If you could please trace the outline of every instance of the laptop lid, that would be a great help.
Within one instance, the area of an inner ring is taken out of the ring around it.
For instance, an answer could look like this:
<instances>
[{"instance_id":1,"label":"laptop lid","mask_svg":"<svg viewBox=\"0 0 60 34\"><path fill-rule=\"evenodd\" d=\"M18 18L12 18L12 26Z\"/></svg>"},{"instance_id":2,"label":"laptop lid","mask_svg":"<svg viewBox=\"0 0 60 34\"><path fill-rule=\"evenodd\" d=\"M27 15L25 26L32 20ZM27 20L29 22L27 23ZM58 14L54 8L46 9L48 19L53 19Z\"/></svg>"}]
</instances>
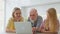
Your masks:
<instances>
[{"instance_id":1,"label":"laptop lid","mask_svg":"<svg viewBox=\"0 0 60 34\"><path fill-rule=\"evenodd\" d=\"M16 31L16 34L32 34L32 27L30 22L14 22Z\"/></svg>"}]
</instances>

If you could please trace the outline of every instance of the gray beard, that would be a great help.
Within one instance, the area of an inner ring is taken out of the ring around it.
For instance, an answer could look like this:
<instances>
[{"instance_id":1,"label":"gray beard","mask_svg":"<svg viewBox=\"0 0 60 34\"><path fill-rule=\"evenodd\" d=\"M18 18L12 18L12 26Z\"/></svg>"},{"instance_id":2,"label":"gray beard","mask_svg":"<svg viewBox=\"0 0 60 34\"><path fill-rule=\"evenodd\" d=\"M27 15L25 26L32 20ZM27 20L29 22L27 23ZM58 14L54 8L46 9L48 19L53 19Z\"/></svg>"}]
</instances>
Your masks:
<instances>
[{"instance_id":1,"label":"gray beard","mask_svg":"<svg viewBox=\"0 0 60 34\"><path fill-rule=\"evenodd\" d=\"M33 23L36 21L31 19L29 20Z\"/></svg>"}]
</instances>

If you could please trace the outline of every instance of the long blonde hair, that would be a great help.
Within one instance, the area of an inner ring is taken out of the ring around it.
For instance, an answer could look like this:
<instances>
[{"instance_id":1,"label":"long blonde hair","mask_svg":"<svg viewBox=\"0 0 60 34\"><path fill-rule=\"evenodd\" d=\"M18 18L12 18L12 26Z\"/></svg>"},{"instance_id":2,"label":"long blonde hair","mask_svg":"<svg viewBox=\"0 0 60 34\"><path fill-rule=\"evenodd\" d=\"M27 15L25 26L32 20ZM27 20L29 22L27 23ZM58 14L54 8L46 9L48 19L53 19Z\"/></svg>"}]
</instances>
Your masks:
<instances>
[{"instance_id":1,"label":"long blonde hair","mask_svg":"<svg viewBox=\"0 0 60 34\"><path fill-rule=\"evenodd\" d=\"M46 22L45 25L47 27L49 27L50 32L56 32L57 30L57 24L58 26L57 21L58 21L57 18L56 9L54 8L50 8L50 10L49 8L47 12L48 14L47 18L45 22Z\"/></svg>"}]
</instances>

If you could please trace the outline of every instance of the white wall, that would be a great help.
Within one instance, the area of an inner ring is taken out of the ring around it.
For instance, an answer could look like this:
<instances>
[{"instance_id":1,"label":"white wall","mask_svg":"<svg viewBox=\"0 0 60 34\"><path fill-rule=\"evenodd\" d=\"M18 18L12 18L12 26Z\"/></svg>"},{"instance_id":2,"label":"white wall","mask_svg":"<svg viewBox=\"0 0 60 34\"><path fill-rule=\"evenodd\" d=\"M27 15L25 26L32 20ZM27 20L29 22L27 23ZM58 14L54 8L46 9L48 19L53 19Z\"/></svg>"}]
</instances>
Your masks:
<instances>
[{"instance_id":1,"label":"white wall","mask_svg":"<svg viewBox=\"0 0 60 34\"><path fill-rule=\"evenodd\" d=\"M4 0L0 0L0 34L4 29Z\"/></svg>"},{"instance_id":2,"label":"white wall","mask_svg":"<svg viewBox=\"0 0 60 34\"><path fill-rule=\"evenodd\" d=\"M46 4L51 3L60 2L60 0L30 0L32 5L41 4Z\"/></svg>"}]
</instances>

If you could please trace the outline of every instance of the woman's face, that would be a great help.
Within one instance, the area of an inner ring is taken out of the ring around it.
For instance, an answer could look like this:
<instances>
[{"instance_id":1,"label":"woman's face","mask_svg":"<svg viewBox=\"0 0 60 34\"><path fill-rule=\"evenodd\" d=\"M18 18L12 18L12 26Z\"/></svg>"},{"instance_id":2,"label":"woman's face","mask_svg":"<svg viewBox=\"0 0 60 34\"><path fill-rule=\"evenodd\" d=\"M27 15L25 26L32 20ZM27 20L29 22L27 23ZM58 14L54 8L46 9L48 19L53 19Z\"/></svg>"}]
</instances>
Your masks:
<instances>
[{"instance_id":1,"label":"woman's face","mask_svg":"<svg viewBox=\"0 0 60 34\"><path fill-rule=\"evenodd\" d=\"M20 10L16 10L14 14L14 17L18 19L21 17L21 11Z\"/></svg>"}]
</instances>

